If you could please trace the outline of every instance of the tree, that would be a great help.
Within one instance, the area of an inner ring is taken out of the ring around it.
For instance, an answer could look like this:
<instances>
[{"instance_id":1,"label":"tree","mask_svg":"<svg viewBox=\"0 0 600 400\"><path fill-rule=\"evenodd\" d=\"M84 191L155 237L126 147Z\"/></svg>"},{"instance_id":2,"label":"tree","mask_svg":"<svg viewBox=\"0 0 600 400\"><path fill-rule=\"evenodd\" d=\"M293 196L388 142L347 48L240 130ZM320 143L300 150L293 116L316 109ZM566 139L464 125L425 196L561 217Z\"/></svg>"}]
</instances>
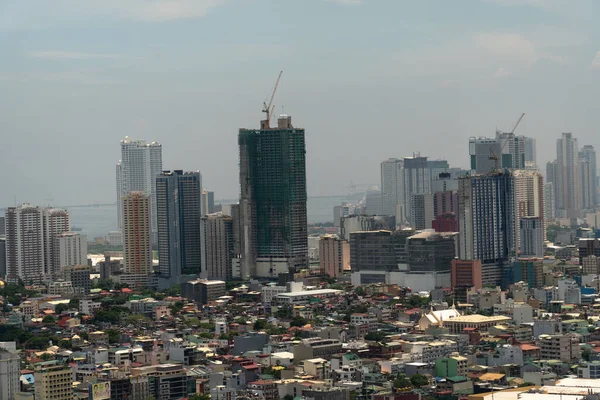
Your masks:
<instances>
[{"instance_id":1,"label":"tree","mask_svg":"<svg viewBox=\"0 0 600 400\"><path fill-rule=\"evenodd\" d=\"M104 331L108 336L109 343L111 344L120 342L120 337L121 335L119 331L115 329L108 329Z\"/></svg>"},{"instance_id":2,"label":"tree","mask_svg":"<svg viewBox=\"0 0 600 400\"><path fill-rule=\"evenodd\" d=\"M387 335L383 332L379 331L370 331L372 332L368 332L364 337L365 340L372 341L380 341Z\"/></svg>"},{"instance_id":3,"label":"tree","mask_svg":"<svg viewBox=\"0 0 600 400\"><path fill-rule=\"evenodd\" d=\"M425 386L429 384L429 379L424 375L420 374L416 374L411 376L410 381L414 387L421 388L419 387Z\"/></svg>"},{"instance_id":4,"label":"tree","mask_svg":"<svg viewBox=\"0 0 600 400\"><path fill-rule=\"evenodd\" d=\"M262 319L257 319L254 324L252 328L256 331L260 331L266 329L268 326L269 325L266 320Z\"/></svg>"},{"instance_id":5,"label":"tree","mask_svg":"<svg viewBox=\"0 0 600 400\"><path fill-rule=\"evenodd\" d=\"M77 299L71 299L68 304L68 309L78 310L79 309L80 301Z\"/></svg>"},{"instance_id":6,"label":"tree","mask_svg":"<svg viewBox=\"0 0 600 400\"><path fill-rule=\"evenodd\" d=\"M42 323L49 324L54 324L56 321L55 317L52 316L52 315L48 315L43 318Z\"/></svg>"},{"instance_id":7,"label":"tree","mask_svg":"<svg viewBox=\"0 0 600 400\"><path fill-rule=\"evenodd\" d=\"M408 388L412 387L412 385L411 381L407 378L405 374L400 374L394 379L393 384L394 388Z\"/></svg>"},{"instance_id":8,"label":"tree","mask_svg":"<svg viewBox=\"0 0 600 400\"><path fill-rule=\"evenodd\" d=\"M290 323L290 326L293 327L301 327L307 324L308 322L308 320L302 317L298 316L295 316Z\"/></svg>"},{"instance_id":9,"label":"tree","mask_svg":"<svg viewBox=\"0 0 600 400\"><path fill-rule=\"evenodd\" d=\"M290 394L286 394L283 398L283 400L294 400L294 396Z\"/></svg>"},{"instance_id":10,"label":"tree","mask_svg":"<svg viewBox=\"0 0 600 400\"><path fill-rule=\"evenodd\" d=\"M93 287L94 288L100 289L108 291L112 289L113 289L114 283L112 280L108 279L98 279L98 280L94 282Z\"/></svg>"},{"instance_id":11,"label":"tree","mask_svg":"<svg viewBox=\"0 0 600 400\"><path fill-rule=\"evenodd\" d=\"M69 309L69 306L65 304L58 304L55 308L55 312L58 316Z\"/></svg>"},{"instance_id":12,"label":"tree","mask_svg":"<svg viewBox=\"0 0 600 400\"><path fill-rule=\"evenodd\" d=\"M179 313L183 309L184 305L185 304L181 301L178 301L170 306L170 308L173 316Z\"/></svg>"},{"instance_id":13,"label":"tree","mask_svg":"<svg viewBox=\"0 0 600 400\"><path fill-rule=\"evenodd\" d=\"M188 396L188 400L209 400L211 399L210 395L204 394L193 394Z\"/></svg>"}]
</instances>

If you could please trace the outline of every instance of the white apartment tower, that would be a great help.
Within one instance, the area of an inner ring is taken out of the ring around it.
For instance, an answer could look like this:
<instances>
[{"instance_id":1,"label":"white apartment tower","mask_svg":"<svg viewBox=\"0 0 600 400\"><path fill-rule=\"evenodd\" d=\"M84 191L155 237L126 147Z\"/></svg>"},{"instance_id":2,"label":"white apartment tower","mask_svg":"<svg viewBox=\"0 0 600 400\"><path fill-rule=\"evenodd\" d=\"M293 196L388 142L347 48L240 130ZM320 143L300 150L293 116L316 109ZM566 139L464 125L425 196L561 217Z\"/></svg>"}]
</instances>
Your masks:
<instances>
[{"instance_id":1,"label":"white apartment tower","mask_svg":"<svg viewBox=\"0 0 600 400\"><path fill-rule=\"evenodd\" d=\"M17 283L20 279L27 284L32 283L41 283L44 275L44 241L43 218L43 210L39 207L33 206L29 204L23 204L16 207L9 207L6 211L6 253L7 281L11 283Z\"/></svg>"},{"instance_id":2,"label":"white apartment tower","mask_svg":"<svg viewBox=\"0 0 600 400\"><path fill-rule=\"evenodd\" d=\"M44 250L44 257L45 273L48 278L51 278L60 272L59 254L55 250L55 239L60 234L70 231L71 227L71 222L69 213L63 209L51 208L43 209Z\"/></svg>"},{"instance_id":3,"label":"white apartment tower","mask_svg":"<svg viewBox=\"0 0 600 400\"><path fill-rule=\"evenodd\" d=\"M56 236L54 242L54 254L58 256L57 260L58 262L56 272L62 272L65 267L87 265L87 252L88 248L87 241L87 235L76 232L64 232Z\"/></svg>"},{"instance_id":4,"label":"white apartment tower","mask_svg":"<svg viewBox=\"0 0 600 400\"><path fill-rule=\"evenodd\" d=\"M150 196L142 192L131 192L121 198L123 243L124 269L126 274L147 275L151 273L153 266L151 221Z\"/></svg>"},{"instance_id":5,"label":"white apartment tower","mask_svg":"<svg viewBox=\"0 0 600 400\"><path fill-rule=\"evenodd\" d=\"M381 171L381 215L395 215L397 205L404 205L403 180L403 171L404 161L396 158L391 158L382 162L380 167ZM397 221L399 224L401 221Z\"/></svg>"},{"instance_id":6,"label":"white apartment tower","mask_svg":"<svg viewBox=\"0 0 600 400\"><path fill-rule=\"evenodd\" d=\"M121 204L121 198L134 191L144 193L150 197L153 239L155 238L157 230L156 221L156 204L155 179L162 171L162 145L156 142L147 143L145 140L134 140L128 137L121 141L121 159L116 165L117 204ZM120 228L122 225L123 219L120 206L118 217Z\"/></svg>"}]
</instances>

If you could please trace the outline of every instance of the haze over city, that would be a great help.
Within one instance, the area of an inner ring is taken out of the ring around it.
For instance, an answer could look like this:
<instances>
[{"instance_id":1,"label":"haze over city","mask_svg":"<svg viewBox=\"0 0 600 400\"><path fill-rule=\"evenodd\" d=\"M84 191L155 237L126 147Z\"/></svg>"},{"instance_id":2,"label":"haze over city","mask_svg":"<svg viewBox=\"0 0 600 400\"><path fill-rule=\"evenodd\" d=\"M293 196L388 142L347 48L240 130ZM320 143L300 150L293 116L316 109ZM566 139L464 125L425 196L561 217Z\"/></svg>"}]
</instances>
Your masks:
<instances>
[{"instance_id":1,"label":"haze over city","mask_svg":"<svg viewBox=\"0 0 600 400\"><path fill-rule=\"evenodd\" d=\"M239 192L237 134L239 127L259 127L262 103L269 94L279 69L285 71L277 94L275 112L293 115L295 125L306 129L308 195L313 196L346 193L348 182L378 184L380 160L419 153L432 159L446 158L452 166L467 167L469 136L493 136L495 128L509 129L522 111L528 113L517 133L537 138L538 165L554 158L556 138L564 131L573 132L581 142L598 145L595 131L600 122L596 94L600 81L599 30L595 20L600 4L594 1L565 2L556 0L382 1L341 0L279 1L243 0L112 1L102 0L38 2L29 0L0 1L0 46L3 56L0 65L0 113L5 171L0 178L2 207L18 202L73 204L114 202L114 165L119 157L119 142L125 135L163 143L164 167L203 171L204 185L221 198L236 198Z\"/></svg>"}]
</instances>

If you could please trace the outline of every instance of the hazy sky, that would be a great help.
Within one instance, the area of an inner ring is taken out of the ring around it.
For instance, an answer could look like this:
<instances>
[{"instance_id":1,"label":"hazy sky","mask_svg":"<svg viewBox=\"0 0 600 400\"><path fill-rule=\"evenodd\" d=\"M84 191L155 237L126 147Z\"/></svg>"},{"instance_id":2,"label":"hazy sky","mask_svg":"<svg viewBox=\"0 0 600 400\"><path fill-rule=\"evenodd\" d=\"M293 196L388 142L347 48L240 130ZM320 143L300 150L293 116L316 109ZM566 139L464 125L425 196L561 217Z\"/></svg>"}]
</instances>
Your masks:
<instances>
[{"instance_id":1,"label":"hazy sky","mask_svg":"<svg viewBox=\"0 0 600 400\"><path fill-rule=\"evenodd\" d=\"M279 70L285 70L275 101L277 109L293 116L294 125L306 128L309 196L346 193L348 183L378 183L380 160L420 153L434 159L447 158L452 166L467 167L469 136L493 135L496 127L509 130L521 112L527 113L517 133L536 137L540 166L555 155L555 139L564 131L572 131L581 144L600 145L596 131L600 123L600 30L598 23L600 0L85 0L0 0L0 156L5 170L0 176L0 206L21 202L71 204L115 201L114 166L120 156L119 140L126 135L162 142L164 169L201 169L206 187L215 190L217 199L238 195L237 129L259 126L262 102L269 94Z\"/></svg>"}]
</instances>

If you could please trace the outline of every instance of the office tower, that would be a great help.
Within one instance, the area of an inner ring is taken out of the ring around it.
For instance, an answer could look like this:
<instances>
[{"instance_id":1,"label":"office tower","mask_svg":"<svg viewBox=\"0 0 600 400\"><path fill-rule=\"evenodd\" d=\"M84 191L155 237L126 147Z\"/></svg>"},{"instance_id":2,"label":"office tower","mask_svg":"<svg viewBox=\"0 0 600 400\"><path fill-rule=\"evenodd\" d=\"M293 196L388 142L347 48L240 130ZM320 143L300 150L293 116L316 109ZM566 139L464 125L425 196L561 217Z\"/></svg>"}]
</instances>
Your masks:
<instances>
[{"instance_id":1,"label":"office tower","mask_svg":"<svg viewBox=\"0 0 600 400\"><path fill-rule=\"evenodd\" d=\"M555 199L557 209L565 212L567 216L576 216L581 206L581 202L578 165L578 148L577 139L572 137L572 133L563 133L561 139L557 139L556 182L557 195Z\"/></svg>"},{"instance_id":2,"label":"office tower","mask_svg":"<svg viewBox=\"0 0 600 400\"><path fill-rule=\"evenodd\" d=\"M431 193L431 177L427 157L422 157L419 155L415 155L412 157L404 157L404 164L402 182L403 186L402 193L404 196L404 212L407 217L412 217L412 196L415 194L427 194ZM414 226L415 221L411 219L410 224Z\"/></svg>"},{"instance_id":3,"label":"office tower","mask_svg":"<svg viewBox=\"0 0 600 400\"><path fill-rule=\"evenodd\" d=\"M55 251L55 242L56 236L62 233L70 231L71 227L70 214L65 210L63 209L47 208L43 210L44 249L44 259L45 273L48 278L54 276L60 272L59 255Z\"/></svg>"},{"instance_id":4,"label":"office tower","mask_svg":"<svg viewBox=\"0 0 600 400\"><path fill-rule=\"evenodd\" d=\"M458 177L453 176L452 172L443 172L433 177L431 183L431 193L444 192L450 192L458 190Z\"/></svg>"},{"instance_id":5,"label":"office tower","mask_svg":"<svg viewBox=\"0 0 600 400\"><path fill-rule=\"evenodd\" d=\"M544 184L544 218L547 220L553 220L555 217L555 197L554 199L555 191L554 182L548 182Z\"/></svg>"},{"instance_id":6,"label":"office tower","mask_svg":"<svg viewBox=\"0 0 600 400\"><path fill-rule=\"evenodd\" d=\"M524 216L520 218L520 237L521 241L520 254L521 257L544 257L544 222L542 217L530 216Z\"/></svg>"},{"instance_id":7,"label":"office tower","mask_svg":"<svg viewBox=\"0 0 600 400\"><path fill-rule=\"evenodd\" d=\"M484 174L493 171L497 168L522 169L526 168L526 144L529 139L523 136L517 136L506 132L496 131L496 138L490 138L482 137L476 138L472 136L469 140L469 152L471 164L471 173Z\"/></svg>"},{"instance_id":8,"label":"office tower","mask_svg":"<svg viewBox=\"0 0 600 400\"><path fill-rule=\"evenodd\" d=\"M482 266L480 260L467 260L453 259L451 262L451 288L464 287L471 287L475 289L481 289L483 284L482 279Z\"/></svg>"},{"instance_id":9,"label":"office tower","mask_svg":"<svg viewBox=\"0 0 600 400\"><path fill-rule=\"evenodd\" d=\"M429 171L429 180L432 181L439 178L440 174L447 174L449 169L449 164L447 160L428 160L427 163Z\"/></svg>"},{"instance_id":10,"label":"office tower","mask_svg":"<svg viewBox=\"0 0 600 400\"><path fill-rule=\"evenodd\" d=\"M320 271L331 277L338 277L343 275L344 271L350 269L350 246L348 242L334 235L322 235L319 241Z\"/></svg>"},{"instance_id":11,"label":"office tower","mask_svg":"<svg viewBox=\"0 0 600 400\"><path fill-rule=\"evenodd\" d=\"M365 200L366 214L369 215L382 215L382 192L377 188L379 187L375 186L368 189L365 196Z\"/></svg>"},{"instance_id":12,"label":"office tower","mask_svg":"<svg viewBox=\"0 0 600 400\"><path fill-rule=\"evenodd\" d=\"M76 294L88 295L91 289L90 268L86 265L75 265L73 266L69 266L64 268L62 272L63 278L70 282Z\"/></svg>"},{"instance_id":13,"label":"office tower","mask_svg":"<svg viewBox=\"0 0 600 400\"><path fill-rule=\"evenodd\" d=\"M0 347L0 400L13 400L18 392L20 392L20 386L19 382L20 378L20 364L21 360L19 354Z\"/></svg>"},{"instance_id":14,"label":"office tower","mask_svg":"<svg viewBox=\"0 0 600 400\"><path fill-rule=\"evenodd\" d=\"M456 247L455 234L448 233L442 234L437 232L425 231L414 234L406 239L406 250L408 254L408 261L409 269L412 273L419 272L417 273L434 272L439 273L443 272L448 273L448 278L450 278L451 262L456 256Z\"/></svg>"},{"instance_id":15,"label":"office tower","mask_svg":"<svg viewBox=\"0 0 600 400\"><path fill-rule=\"evenodd\" d=\"M204 215L200 221L200 236L201 250L202 274L209 279L218 279L228 281L232 279L232 261L234 257L233 217L220 213Z\"/></svg>"},{"instance_id":16,"label":"office tower","mask_svg":"<svg viewBox=\"0 0 600 400\"><path fill-rule=\"evenodd\" d=\"M121 269L121 260L112 260L108 254L104 254L104 261L98 261L97 266L98 271L99 269L100 279L102 280L107 279L111 276L119 273Z\"/></svg>"},{"instance_id":17,"label":"office tower","mask_svg":"<svg viewBox=\"0 0 600 400\"><path fill-rule=\"evenodd\" d=\"M207 197L208 213L211 214L217 212L215 211L214 196L214 191L207 191Z\"/></svg>"},{"instance_id":18,"label":"office tower","mask_svg":"<svg viewBox=\"0 0 600 400\"><path fill-rule=\"evenodd\" d=\"M538 288L542 287L544 282L543 263L543 258L527 258L521 257L511 263L504 271L504 286L507 287L514 283L521 282L526 282L529 288Z\"/></svg>"},{"instance_id":19,"label":"office tower","mask_svg":"<svg viewBox=\"0 0 600 400\"><path fill-rule=\"evenodd\" d=\"M124 270L126 274L139 275L149 275L152 271L153 267L151 218L150 196L140 191L135 191L121 197L121 206L123 241L123 254Z\"/></svg>"},{"instance_id":20,"label":"office tower","mask_svg":"<svg viewBox=\"0 0 600 400\"><path fill-rule=\"evenodd\" d=\"M162 145L156 142L148 143L143 140L134 140L128 137L121 141L121 159L118 163L116 169L117 195L117 204L121 204L121 198L134 191L144 193L150 197L152 211L151 215L152 221L152 231L155 236L157 231L156 214L155 178L162 172ZM122 218L121 209L119 208L118 220L120 228L122 225Z\"/></svg>"},{"instance_id":21,"label":"office tower","mask_svg":"<svg viewBox=\"0 0 600 400\"><path fill-rule=\"evenodd\" d=\"M514 170L512 174L514 178L515 186L515 191L516 221L523 217L533 217L542 218L542 229L545 238L544 223L544 187L542 175L536 170L531 169L529 170ZM520 230L517 230L517 246L521 247L520 236Z\"/></svg>"},{"instance_id":22,"label":"office tower","mask_svg":"<svg viewBox=\"0 0 600 400\"><path fill-rule=\"evenodd\" d=\"M307 230L305 136L304 129L292 127L290 116L281 116L276 127L270 128L265 120L261 124L261 129L240 129L238 139L240 154L240 182L241 188L240 211L243 227L244 253L242 259L242 277L255 276L271 277L308 267L308 235Z\"/></svg>"},{"instance_id":23,"label":"office tower","mask_svg":"<svg viewBox=\"0 0 600 400\"><path fill-rule=\"evenodd\" d=\"M41 208L27 204L23 204L16 207L9 207L6 211L6 253L7 281L11 283L16 283L20 280L27 284L41 283L44 275L44 245L43 212Z\"/></svg>"},{"instance_id":24,"label":"office tower","mask_svg":"<svg viewBox=\"0 0 600 400\"><path fill-rule=\"evenodd\" d=\"M350 234L350 263L352 272L358 272L362 270L379 271L393 271L398 269L396 246L393 240L391 240L392 232L380 230L382 231L370 231L354 232ZM367 284L364 280L361 284Z\"/></svg>"},{"instance_id":25,"label":"office tower","mask_svg":"<svg viewBox=\"0 0 600 400\"><path fill-rule=\"evenodd\" d=\"M4 237L6 233L5 221L5 217L4 216L0 216L0 237Z\"/></svg>"},{"instance_id":26,"label":"office tower","mask_svg":"<svg viewBox=\"0 0 600 400\"><path fill-rule=\"evenodd\" d=\"M35 382L34 386L36 399L73 400L73 373L68 364L63 364L58 361L49 361L36 364L34 376Z\"/></svg>"},{"instance_id":27,"label":"office tower","mask_svg":"<svg viewBox=\"0 0 600 400\"><path fill-rule=\"evenodd\" d=\"M476 259L481 260L483 264L492 263L502 263L510 257L516 255L516 209L514 192L515 188L514 178L510 172L506 171L460 178L458 191L459 205L460 258L470 260Z\"/></svg>"},{"instance_id":28,"label":"office tower","mask_svg":"<svg viewBox=\"0 0 600 400\"><path fill-rule=\"evenodd\" d=\"M583 209L593 209L597 203L597 184L596 155L595 148L591 145L584 145L579 154L580 168L581 196Z\"/></svg>"},{"instance_id":29,"label":"office tower","mask_svg":"<svg viewBox=\"0 0 600 400\"><path fill-rule=\"evenodd\" d=\"M495 161L489 158L493 155L499 155L501 150L501 145L495 138L475 137L471 137L469 140L469 150L471 173L484 174L494 170L495 168ZM501 161L500 159L498 167L502 167Z\"/></svg>"},{"instance_id":30,"label":"office tower","mask_svg":"<svg viewBox=\"0 0 600 400\"><path fill-rule=\"evenodd\" d=\"M57 258L57 264L55 270L55 274L62 272L65 267L74 266L87 266L87 254L88 248L87 235L76 232L65 232L55 236L54 242L54 253Z\"/></svg>"},{"instance_id":31,"label":"office tower","mask_svg":"<svg viewBox=\"0 0 600 400\"><path fill-rule=\"evenodd\" d=\"M156 190L158 239L159 273L165 286L172 286L178 284L182 274L199 274L201 270L200 226L202 185L200 172L185 172L179 170L161 172L156 178Z\"/></svg>"},{"instance_id":32,"label":"office tower","mask_svg":"<svg viewBox=\"0 0 600 400\"><path fill-rule=\"evenodd\" d=\"M506 132L496 131L496 140L500 143L502 151L502 155L497 155L502 158L501 164L502 168L517 169L524 169L526 166L525 162L526 158L525 151L527 137L523 136L518 136Z\"/></svg>"},{"instance_id":33,"label":"office tower","mask_svg":"<svg viewBox=\"0 0 600 400\"><path fill-rule=\"evenodd\" d=\"M396 158L390 158L390 159L383 161L380 166L381 176L381 215L396 215L396 206L399 204L404 206L403 181L403 169L404 161Z\"/></svg>"},{"instance_id":34,"label":"office tower","mask_svg":"<svg viewBox=\"0 0 600 400\"><path fill-rule=\"evenodd\" d=\"M525 137L524 146L524 154L525 168L537 168L536 140L535 138L529 137Z\"/></svg>"},{"instance_id":35,"label":"office tower","mask_svg":"<svg viewBox=\"0 0 600 400\"><path fill-rule=\"evenodd\" d=\"M420 193L411 195L411 219L414 229L431 229L434 216L434 196L431 194Z\"/></svg>"}]
</instances>

